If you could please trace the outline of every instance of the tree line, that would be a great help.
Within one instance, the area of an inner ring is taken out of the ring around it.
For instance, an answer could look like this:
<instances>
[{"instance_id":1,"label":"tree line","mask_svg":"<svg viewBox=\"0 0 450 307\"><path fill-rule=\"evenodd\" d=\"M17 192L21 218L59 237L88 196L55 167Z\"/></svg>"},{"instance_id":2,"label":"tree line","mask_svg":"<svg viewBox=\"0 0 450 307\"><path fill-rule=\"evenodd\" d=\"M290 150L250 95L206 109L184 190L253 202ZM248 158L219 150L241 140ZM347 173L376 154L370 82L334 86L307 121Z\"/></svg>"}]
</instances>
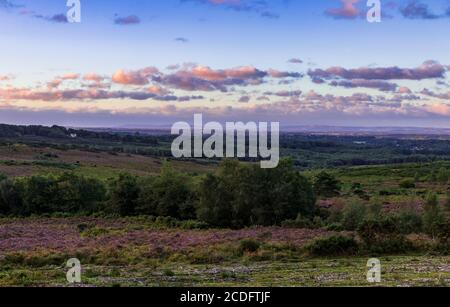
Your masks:
<instances>
[{"instance_id":1,"label":"tree line","mask_svg":"<svg viewBox=\"0 0 450 307\"><path fill-rule=\"evenodd\" d=\"M160 176L139 177L124 173L106 182L101 180L71 173L59 175L35 176L12 179L0 175L0 215L17 216L43 215L56 213L77 214L85 214L102 213L123 216L145 215L169 217L181 220L197 219L216 227L242 227L254 225L280 225L284 220L295 219L298 215L313 216L316 211L316 197L312 183L297 171L291 161L283 160L277 169L262 169L257 165L249 165L226 159L215 172L202 176L193 176L175 171L167 164L163 166Z\"/></svg>"}]
</instances>

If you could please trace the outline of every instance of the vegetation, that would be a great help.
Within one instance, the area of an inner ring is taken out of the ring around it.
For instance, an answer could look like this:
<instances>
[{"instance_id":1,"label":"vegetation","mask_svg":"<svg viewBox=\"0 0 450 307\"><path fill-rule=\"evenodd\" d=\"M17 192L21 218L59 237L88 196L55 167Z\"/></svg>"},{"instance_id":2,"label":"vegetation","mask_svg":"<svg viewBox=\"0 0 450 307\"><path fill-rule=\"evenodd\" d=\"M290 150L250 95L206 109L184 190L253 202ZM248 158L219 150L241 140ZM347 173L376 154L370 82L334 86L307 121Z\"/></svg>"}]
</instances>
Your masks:
<instances>
[{"instance_id":1,"label":"vegetation","mask_svg":"<svg viewBox=\"0 0 450 307\"><path fill-rule=\"evenodd\" d=\"M250 161L191 159L180 161L170 160L170 136L114 131L87 131L53 127L21 127L0 125L0 285L16 285L65 284L55 273L68 258L78 257L86 268L84 284L93 285L132 285L136 279L147 285L293 285L364 285L366 281L357 279L369 256L382 258L383 267L392 267L382 275L387 285L442 285L449 281L436 273L444 271L448 262L450 225L449 163L450 142L444 139L383 137L282 135L281 150L284 158L277 169L265 170Z\"/></svg>"}]
</instances>

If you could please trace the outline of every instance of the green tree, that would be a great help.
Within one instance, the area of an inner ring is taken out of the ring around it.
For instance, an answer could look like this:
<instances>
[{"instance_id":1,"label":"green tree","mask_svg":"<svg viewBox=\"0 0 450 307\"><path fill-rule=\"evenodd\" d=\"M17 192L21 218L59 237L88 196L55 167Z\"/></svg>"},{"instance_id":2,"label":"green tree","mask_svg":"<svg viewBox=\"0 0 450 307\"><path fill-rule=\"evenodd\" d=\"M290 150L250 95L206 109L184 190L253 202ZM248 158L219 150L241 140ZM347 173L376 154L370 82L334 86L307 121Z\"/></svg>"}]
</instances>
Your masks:
<instances>
[{"instance_id":1,"label":"green tree","mask_svg":"<svg viewBox=\"0 0 450 307\"><path fill-rule=\"evenodd\" d=\"M171 217L182 220L195 219L195 206L194 208L195 194L192 185L191 178L172 169L169 165L165 165L162 169L160 176L146 179L141 183L142 189L139 199L139 205L138 212L144 214L158 216Z\"/></svg>"},{"instance_id":2,"label":"green tree","mask_svg":"<svg viewBox=\"0 0 450 307\"><path fill-rule=\"evenodd\" d=\"M366 207L362 204L360 203L354 202L345 206L343 210L342 217L342 223L343 227L347 230L356 230L363 222L366 218L367 216L367 211Z\"/></svg>"},{"instance_id":3,"label":"green tree","mask_svg":"<svg viewBox=\"0 0 450 307\"><path fill-rule=\"evenodd\" d=\"M439 199L436 193L429 193L426 199L426 203L424 207L423 219L424 227L425 232L434 238L438 234L440 227L445 221L445 217L442 213L439 203Z\"/></svg>"},{"instance_id":4,"label":"green tree","mask_svg":"<svg viewBox=\"0 0 450 307\"><path fill-rule=\"evenodd\" d=\"M252 225L269 225L280 224L285 220L294 219L300 214L307 216L312 216L316 209L315 204L315 198L312 186L307 179L298 173L290 160L283 160L276 169L262 169L256 165L244 165L234 161L225 161L221 166L216 174L207 175L201 183L199 189L199 203L197 212L198 218L212 225L222 227L242 227Z\"/></svg>"},{"instance_id":5,"label":"green tree","mask_svg":"<svg viewBox=\"0 0 450 307\"><path fill-rule=\"evenodd\" d=\"M22 198L20 192L17 188L13 181L7 179L0 181L0 214L4 214L6 215L10 214L15 215L21 215L22 203Z\"/></svg>"},{"instance_id":6,"label":"green tree","mask_svg":"<svg viewBox=\"0 0 450 307\"><path fill-rule=\"evenodd\" d=\"M447 184L449 180L449 173L447 169L443 167L441 168L440 168L437 174L437 181L442 184Z\"/></svg>"},{"instance_id":7,"label":"green tree","mask_svg":"<svg viewBox=\"0 0 450 307\"><path fill-rule=\"evenodd\" d=\"M450 193L447 193L446 195L445 210L448 212L446 213L450 213Z\"/></svg>"},{"instance_id":8,"label":"green tree","mask_svg":"<svg viewBox=\"0 0 450 307\"><path fill-rule=\"evenodd\" d=\"M136 214L136 209L138 202L140 191L136 177L128 174L120 174L118 178L114 180L110 183L109 208L108 209L114 213L120 214L122 216L130 216Z\"/></svg>"},{"instance_id":9,"label":"green tree","mask_svg":"<svg viewBox=\"0 0 450 307\"><path fill-rule=\"evenodd\" d=\"M316 176L315 175L314 182L314 189L317 196L330 197L334 197L339 195L341 190L341 184L337 179L336 177L327 172L323 171Z\"/></svg>"}]
</instances>

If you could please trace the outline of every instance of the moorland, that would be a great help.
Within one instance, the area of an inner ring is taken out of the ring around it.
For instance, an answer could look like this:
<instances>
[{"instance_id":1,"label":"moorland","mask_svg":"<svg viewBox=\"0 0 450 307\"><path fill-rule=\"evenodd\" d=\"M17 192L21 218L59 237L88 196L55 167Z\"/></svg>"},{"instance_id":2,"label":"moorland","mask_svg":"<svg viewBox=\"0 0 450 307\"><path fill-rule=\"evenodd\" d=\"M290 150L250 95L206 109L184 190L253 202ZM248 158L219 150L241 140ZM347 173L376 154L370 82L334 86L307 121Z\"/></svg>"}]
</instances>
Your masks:
<instances>
[{"instance_id":1,"label":"moorland","mask_svg":"<svg viewBox=\"0 0 450 307\"><path fill-rule=\"evenodd\" d=\"M20 126L0 125L0 286L67 286L65 262L70 258L79 258L83 267L83 285L100 286L366 286L367 260L374 256L382 261L382 286L448 286L450 281L449 233L450 197L450 138L443 135L401 134L339 134L283 133L280 139L282 162L276 170L261 170L255 160L172 159L170 150L172 136L162 132L66 129L62 127Z\"/></svg>"}]
</instances>

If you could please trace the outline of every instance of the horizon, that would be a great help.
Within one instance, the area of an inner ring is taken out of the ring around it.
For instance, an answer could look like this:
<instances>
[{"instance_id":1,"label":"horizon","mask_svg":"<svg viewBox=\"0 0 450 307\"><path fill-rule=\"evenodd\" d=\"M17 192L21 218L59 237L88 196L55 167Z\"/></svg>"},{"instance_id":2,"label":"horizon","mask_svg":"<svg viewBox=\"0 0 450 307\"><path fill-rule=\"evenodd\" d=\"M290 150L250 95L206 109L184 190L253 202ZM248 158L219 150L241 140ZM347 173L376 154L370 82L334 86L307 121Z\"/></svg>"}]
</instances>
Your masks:
<instances>
[{"instance_id":1,"label":"horizon","mask_svg":"<svg viewBox=\"0 0 450 307\"><path fill-rule=\"evenodd\" d=\"M369 23L365 16L368 9L365 0L306 1L202 0L131 1L110 3L100 0L81 1L81 23L70 23L66 16L66 1L0 0L0 37L3 43L0 56L4 60L0 69L0 122L8 124L103 128L172 126L177 121L190 121L195 113L202 113L208 120L221 122L252 121L279 122L282 127L326 127L450 129L450 40L450 0L416 1L405 0L382 1L382 19L380 23Z\"/></svg>"}]
</instances>

